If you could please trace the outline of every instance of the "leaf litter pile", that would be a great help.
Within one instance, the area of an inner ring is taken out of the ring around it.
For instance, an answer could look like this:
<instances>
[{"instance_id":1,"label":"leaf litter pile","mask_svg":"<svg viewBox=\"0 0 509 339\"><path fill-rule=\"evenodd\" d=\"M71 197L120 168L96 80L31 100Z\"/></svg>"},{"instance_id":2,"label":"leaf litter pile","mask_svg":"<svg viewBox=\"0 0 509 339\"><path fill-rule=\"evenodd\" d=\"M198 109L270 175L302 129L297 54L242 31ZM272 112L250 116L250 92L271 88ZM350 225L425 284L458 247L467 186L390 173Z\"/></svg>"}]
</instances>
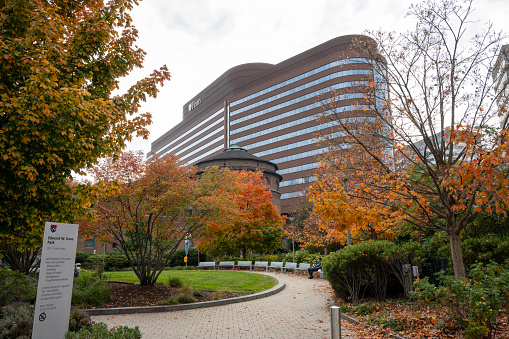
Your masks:
<instances>
[{"instance_id":1,"label":"leaf litter pile","mask_svg":"<svg viewBox=\"0 0 509 339\"><path fill-rule=\"evenodd\" d=\"M388 301L384 303L372 301L363 304L343 313L360 321L360 323L351 323L343 319L341 325L345 329L353 332L348 334L352 338L390 338L390 335L397 335L404 338L431 339L451 338L455 339L464 338L464 332L454 325L450 315L443 309L439 308L421 307L420 305L409 302ZM509 317L507 312L500 311L504 316L498 319L495 329L493 338L509 339ZM352 304L346 304L335 298L335 304L343 306Z\"/></svg>"},{"instance_id":2,"label":"leaf litter pile","mask_svg":"<svg viewBox=\"0 0 509 339\"><path fill-rule=\"evenodd\" d=\"M142 286L138 284L122 283L109 283L112 288L112 300L100 306L100 308L132 307L149 306L157 306L159 302L167 300L181 293L181 289L175 287L167 286L160 284L156 284L152 286ZM226 292L220 294L210 291L201 291L193 296L196 302L210 301L218 299L218 294L221 299L236 297L248 294L249 293L240 293Z\"/></svg>"}]
</instances>

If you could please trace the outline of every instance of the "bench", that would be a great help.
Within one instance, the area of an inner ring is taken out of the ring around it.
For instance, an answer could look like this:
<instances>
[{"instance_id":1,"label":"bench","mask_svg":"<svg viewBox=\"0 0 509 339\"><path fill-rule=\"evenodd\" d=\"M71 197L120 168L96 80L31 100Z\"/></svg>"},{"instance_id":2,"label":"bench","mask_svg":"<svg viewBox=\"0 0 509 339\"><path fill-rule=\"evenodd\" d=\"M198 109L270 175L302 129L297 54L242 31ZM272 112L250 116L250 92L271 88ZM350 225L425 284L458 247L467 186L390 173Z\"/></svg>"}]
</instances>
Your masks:
<instances>
[{"instance_id":1,"label":"bench","mask_svg":"<svg viewBox=\"0 0 509 339\"><path fill-rule=\"evenodd\" d=\"M272 263L268 266L268 270L271 271L271 269L276 269L280 270L281 273L283 269L283 262L270 262Z\"/></svg>"},{"instance_id":2,"label":"bench","mask_svg":"<svg viewBox=\"0 0 509 339\"><path fill-rule=\"evenodd\" d=\"M197 267L198 269L203 268L212 267L212 269L215 269L215 262L199 262Z\"/></svg>"},{"instance_id":3,"label":"bench","mask_svg":"<svg viewBox=\"0 0 509 339\"><path fill-rule=\"evenodd\" d=\"M308 263L300 263L297 269L299 275L304 271L306 275L308 272L307 270L312 266Z\"/></svg>"},{"instance_id":4,"label":"bench","mask_svg":"<svg viewBox=\"0 0 509 339\"><path fill-rule=\"evenodd\" d=\"M252 261L238 261L238 263L234 266L238 267L242 267L249 268L251 271L252 269Z\"/></svg>"},{"instance_id":5,"label":"bench","mask_svg":"<svg viewBox=\"0 0 509 339\"><path fill-rule=\"evenodd\" d=\"M217 266L218 270L219 269L222 267L232 267L232 269L234 269L235 263L234 261L221 261Z\"/></svg>"},{"instance_id":6,"label":"bench","mask_svg":"<svg viewBox=\"0 0 509 339\"><path fill-rule=\"evenodd\" d=\"M255 270L258 268L263 268L266 272L268 269L268 261L255 261L255 262L254 266L253 266Z\"/></svg>"},{"instance_id":7,"label":"bench","mask_svg":"<svg viewBox=\"0 0 509 339\"><path fill-rule=\"evenodd\" d=\"M297 269L297 263L291 262L286 262L284 267L283 268L283 272L289 272L287 271L292 270L295 274L295 270Z\"/></svg>"}]
</instances>

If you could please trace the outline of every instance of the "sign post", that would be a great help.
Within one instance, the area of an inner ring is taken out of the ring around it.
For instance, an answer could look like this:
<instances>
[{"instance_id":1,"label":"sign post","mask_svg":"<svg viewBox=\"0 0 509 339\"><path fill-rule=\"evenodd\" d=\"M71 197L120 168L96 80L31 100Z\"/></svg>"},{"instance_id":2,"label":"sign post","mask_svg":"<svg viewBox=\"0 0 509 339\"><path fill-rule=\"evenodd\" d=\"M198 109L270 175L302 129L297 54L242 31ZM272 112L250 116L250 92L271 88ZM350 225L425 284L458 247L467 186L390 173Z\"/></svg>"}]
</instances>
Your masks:
<instances>
[{"instance_id":1,"label":"sign post","mask_svg":"<svg viewBox=\"0 0 509 339\"><path fill-rule=\"evenodd\" d=\"M59 338L64 338L65 334L68 330L72 292L78 230L79 225L75 224L69 224L46 222L43 241L40 270L35 308L32 339Z\"/></svg>"}]
</instances>

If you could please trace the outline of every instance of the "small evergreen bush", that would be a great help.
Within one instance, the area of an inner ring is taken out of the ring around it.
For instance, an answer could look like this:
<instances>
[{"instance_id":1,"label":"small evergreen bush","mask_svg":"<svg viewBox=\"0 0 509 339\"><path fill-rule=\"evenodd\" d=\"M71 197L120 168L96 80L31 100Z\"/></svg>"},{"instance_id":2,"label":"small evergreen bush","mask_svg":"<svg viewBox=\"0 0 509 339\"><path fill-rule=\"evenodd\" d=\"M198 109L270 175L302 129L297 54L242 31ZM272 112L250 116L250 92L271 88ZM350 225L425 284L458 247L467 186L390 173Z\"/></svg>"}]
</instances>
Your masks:
<instances>
[{"instance_id":1,"label":"small evergreen bush","mask_svg":"<svg viewBox=\"0 0 509 339\"><path fill-rule=\"evenodd\" d=\"M179 288L183 286L183 281L178 277L176 277L170 276L168 280L168 286L175 287Z\"/></svg>"},{"instance_id":2,"label":"small evergreen bush","mask_svg":"<svg viewBox=\"0 0 509 339\"><path fill-rule=\"evenodd\" d=\"M446 309L449 314L449 324L444 324L442 328L454 327L458 324L465 329L465 338L478 339L491 338L494 330L494 326L500 319L500 311L509 309L509 270L504 266L492 263L486 265L479 263L471 267L467 280L448 275L441 276L441 286L436 286L430 283L428 278L421 279L415 282L416 291L412 293L413 297L427 305L437 303Z\"/></svg>"},{"instance_id":3,"label":"small evergreen bush","mask_svg":"<svg viewBox=\"0 0 509 339\"><path fill-rule=\"evenodd\" d=\"M195 300L192 295L182 293L178 295L177 294L176 299L180 305L181 304L191 303L195 302Z\"/></svg>"},{"instance_id":4,"label":"small evergreen bush","mask_svg":"<svg viewBox=\"0 0 509 339\"><path fill-rule=\"evenodd\" d=\"M89 306L99 306L102 304L111 300L111 288L106 281L90 274L80 274L80 276L74 279L74 283L72 295L72 304L81 308L85 308Z\"/></svg>"},{"instance_id":5,"label":"small evergreen bush","mask_svg":"<svg viewBox=\"0 0 509 339\"><path fill-rule=\"evenodd\" d=\"M82 267L85 267L86 263L91 255L93 255L92 253L84 252L76 252L75 262L78 263L80 263Z\"/></svg>"},{"instance_id":6,"label":"small evergreen bush","mask_svg":"<svg viewBox=\"0 0 509 339\"><path fill-rule=\"evenodd\" d=\"M67 332L64 339L141 339L142 337L141 333L138 326L134 328L130 328L126 326L121 326L113 328L110 331L105 323L97 323L90 329L83 327L77 332Z\"/></svg>"},{"instance_id":7,"label":"small evergreen bush","mask_svg":"<svg viewBox=\"0 0 509 339\"><path fill-rule=\"evenodd\" d=\"M12 303L1 310L0 323L0 339L8 339L12 338L29 339L31 338L33 324L34 310L28 303Z\"/></svg>"},{"instance_id":8,"label":"small evergreen bush","mask_svg":"<svg viewBox=\"0 0 509 339\"><path fill-rule=\"evenodd\" d=\"M34 303L37 295L37 280L18 271L12 271L4 268L0 268L0 306L6 306L13 302L25 302Z\"/></svg>"},{"instance_id":9,"label":"small evergreen bush","mask_svg":"<svg viewBox=\"0 0 509 339\"><path fill-rule=\"evenodd\" d=\"M361 296L361 291L369 287L378 300L385 300L390 272L389 256L397 250L397 245L385 240L380 240L351 245L331 254L324 259L323 268L327 279L338 296L346 300L350 300L354 303L358 302Z\"/></svg>"},{"instance_id":10,"label":"small evergreen bush","mask_svg":"<svg viewBox=\"0 0 509 339\"><path fill-rule=\"evenodd\" d=\"M92 328L92 322L90 316L86 313L74 308L75 307L71 307L69 322L69 331L73 332L77 332L83 327L90 329Z\"/></svg>"}]
</instances>

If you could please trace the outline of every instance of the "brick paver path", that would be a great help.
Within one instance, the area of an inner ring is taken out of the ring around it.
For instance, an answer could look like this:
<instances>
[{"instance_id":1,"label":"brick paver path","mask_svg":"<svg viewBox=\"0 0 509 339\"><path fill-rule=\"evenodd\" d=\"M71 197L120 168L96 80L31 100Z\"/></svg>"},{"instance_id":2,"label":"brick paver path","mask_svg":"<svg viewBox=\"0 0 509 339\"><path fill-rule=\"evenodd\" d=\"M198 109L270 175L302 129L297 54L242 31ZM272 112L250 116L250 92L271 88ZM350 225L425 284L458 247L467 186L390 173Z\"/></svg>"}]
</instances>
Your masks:
<instances>
[{"instance_id":1,"label":"brick paver path","mask_svg":"<svg viewBox=\"0 0 509 339\"><path fill-rule=\"evenodd\" d=\"M321 279L308 280L306 276L294 276L289 274L269 273L267 274L285 280L286 286L284 290L272 296L255 300L222 306L180 311L154 313L100 316L94 316L92 320L105 323L110 327L120 325L139 326L144 338L232 338L287 338L291 339L306 338L331 338L330 322L330 302L332 295L327 288L328 282ZM342 338L348 338L344 329L342 329Z\"/></svg>"}]
</instances>

